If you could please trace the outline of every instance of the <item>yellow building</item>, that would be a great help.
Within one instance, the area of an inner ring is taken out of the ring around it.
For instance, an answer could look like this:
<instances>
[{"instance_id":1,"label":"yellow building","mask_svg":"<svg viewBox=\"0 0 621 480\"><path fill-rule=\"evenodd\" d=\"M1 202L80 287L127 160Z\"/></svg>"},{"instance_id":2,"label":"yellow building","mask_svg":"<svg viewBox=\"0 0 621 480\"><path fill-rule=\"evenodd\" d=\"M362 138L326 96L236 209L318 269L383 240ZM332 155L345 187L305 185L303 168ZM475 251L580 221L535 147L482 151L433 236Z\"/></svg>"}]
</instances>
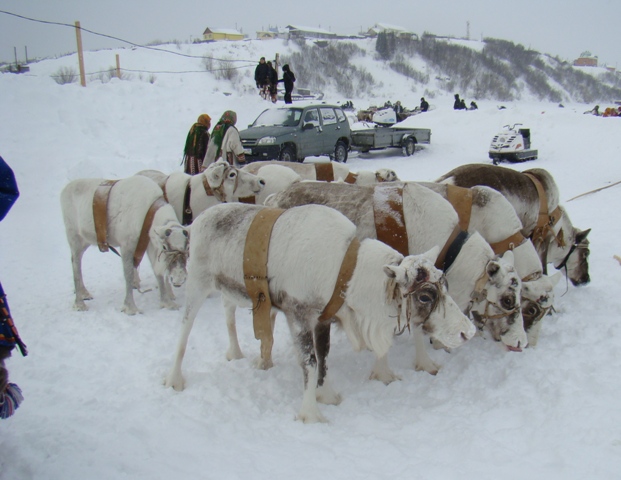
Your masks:
<instances>
[{"instance_id":1,"label":"yellow building","mask_svg":"<svg viewBox=\"0 0 621 480\"><path fill-rule=\"evenodd\" d=\"M204 40L209 41L219 41L223 40L238 41L244 39L244 34L237 31L233 29L214 29L206 28L203 34Z\"/></svg>"}]
</instances>

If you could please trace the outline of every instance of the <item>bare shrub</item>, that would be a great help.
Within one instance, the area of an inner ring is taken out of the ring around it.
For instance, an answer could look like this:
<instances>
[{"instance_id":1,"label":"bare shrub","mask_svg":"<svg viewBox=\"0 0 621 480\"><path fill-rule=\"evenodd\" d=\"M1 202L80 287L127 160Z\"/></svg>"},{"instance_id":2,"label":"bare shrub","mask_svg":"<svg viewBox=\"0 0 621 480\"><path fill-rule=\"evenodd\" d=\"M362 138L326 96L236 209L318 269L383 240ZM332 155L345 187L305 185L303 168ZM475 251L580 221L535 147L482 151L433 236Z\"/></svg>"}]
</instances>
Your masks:
<instances>
[{"instance_id":1,"label":"bare shrub","mask_svg":"<svg viewBox=\"0 0 621 480\"><path fill-rule=\"evenodd\" d=\"M62 85L74 83L78 80L78 75L75 69L71 67L60 67L57 71L52 77L58 85Z\"/></svg>"}]
</instances>

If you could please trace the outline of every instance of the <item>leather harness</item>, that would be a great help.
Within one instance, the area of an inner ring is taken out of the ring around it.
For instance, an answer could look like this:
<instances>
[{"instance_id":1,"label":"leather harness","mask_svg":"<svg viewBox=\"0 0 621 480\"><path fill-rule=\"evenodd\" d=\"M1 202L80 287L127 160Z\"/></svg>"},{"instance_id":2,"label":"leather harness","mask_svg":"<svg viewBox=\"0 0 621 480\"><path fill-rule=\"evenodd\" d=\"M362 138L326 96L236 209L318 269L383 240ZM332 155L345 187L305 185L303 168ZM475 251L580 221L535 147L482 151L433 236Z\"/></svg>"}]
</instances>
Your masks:
<instances>
[{"instance_id":1,"label":"leather harness","mask_svg":"<svg viewBox=\"0 0 621 480\"><path fill-rule=\"evenodd\" d=\"M255 338L262 341L273 342L273 335L271 321L271 310L273 303L270 297L269 292L267 264L270 240L274 225L285 209L263 208L258 211L251 224L245 240L243 263L243 270L245 286L253 305L253 323ZM320 321L332 319L344 303L346 289L355 269L360 243L355 237L351 242L346 252L337 277L331 298L319 316Z\"/></svg>"},{"instance_id":2,"label":"leather harness","mask_svg":"<svg viewBox=\"0 0 621 480\"><path fill-rule=\"evenodd\" d=\"M108 205L110 192L112 188L119 180L103 180L95 191L93 199L93 212L95 229L98 246L101 252L106 252L111 249L116 252L113 248L109 246L107 236L108 212ZM152 225L155 214L160 207L168 203L163 196L159 196L151 205L145 216L136 248L134 252L133 259L134 267L138 267L146 251L149 241L149 231Z\"/></svg>"},{"instance_id":3,"label":"leather harness","mask_svg":"<svg viewBox=\"0 0 621 480\"><path fill-rule=\"evenodd\" d=\"M182 224L185 226L190 225L193 221L193 212L190 205L191 199L191 176L186 185L184 196L182 211ZM222 186L212 189L204 175L202 175L202 184L207 196L212 196L216 198L222 203L226 203L226 200ZM166 200L166 193L165 188L163 188L164 193L164 197Z\"/></svg>"},{"instance_id":4,"label":"leather harness","mask_svg":"<svg viewBox=\"0 0 621 480\"><path fill-rule=\"evenodd\" d=\"M100 252L105 252L109 251L109 246L107 236L107 222L108 218L107 214L107 210L110 192L112 188L119 180L104 180L99 185L95 191L93 199L93 216L97 242Z\"/></svg>"},{"instance_id":5,"label":"leather harness","mask_svg":"<svg viewBox=\"0 0 621 480\"><path fill-rule=\"evenodd\" d=\"M532 181L536 188L540 204L537 224L530 237L534 244L537 245L543 243L545 239L551 236L554 236L553 228L560 219L563 216L559 205L553 212L549 213L549 209L544 187L539 179L531 173L525 172L522 173Z\"/></svg>"},{"instance_id":6,"label":"leather harness","mask_svg":"<svg viewBox=\"0 0 621 480\"><path fill-rule=\"evenodd\" d=\"M376 186L374 190L374 197L373 206L377 239L393 248L405 256L409 255L409 246L403 206L403 185L384 184ZM435 264L436 268L447 271L459 254L469 235L458 223L442 248ZM377 193L381 194L383 198L378 197Z\"/></svg>"},{"instance_id":7,"label":"leather harness","mask_svg":"<svg viewBox=\"0 0 621 480\"><path fill-rule=\"evenodd\" d=\"M317 181L334 182L334 169L332 163L327 163L323 162L314 164L315 168L316 179ZM350 171L343 181L346 183L352 184L356 183L357 177L358 175L351 172Z\"/></svg>"},{"instance_id":8,"label":"leather harness","mask_svg":"<svg viewBox=\"0 0 621 480\"><path fill-rule=\"evenodd\" d=\"M473 200L473 195L471 189L467 188L459 187L452 185L447 185L447 199L451 204L457 213L459 220L459 225L462 230L467 231L469 227L471 216ZM500 255L509 250L512 250L526 241L526 238L518 231L507 238L498 242L489 244L496 255Z\"/></svg>"},{"instance_id":9,"label":"leather harness","mask_svg":"<svg viewBox=\"0 0 621 480\"><path fill-rule=\"evenodd\" d=\"M405 256L409 255L409 246L404 214L403 207L403 185L378 185L374 188L373 209L377 239L390 246Z\"/></svg>"}]
</instances>

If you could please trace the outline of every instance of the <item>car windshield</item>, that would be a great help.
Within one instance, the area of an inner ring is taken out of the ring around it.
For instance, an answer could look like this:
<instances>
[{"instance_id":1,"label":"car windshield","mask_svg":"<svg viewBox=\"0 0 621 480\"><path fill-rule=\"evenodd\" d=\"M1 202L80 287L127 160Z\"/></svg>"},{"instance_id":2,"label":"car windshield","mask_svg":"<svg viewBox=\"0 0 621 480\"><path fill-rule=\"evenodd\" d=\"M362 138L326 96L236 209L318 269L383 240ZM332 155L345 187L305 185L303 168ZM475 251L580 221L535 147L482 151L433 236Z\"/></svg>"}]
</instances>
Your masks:
<instances>
[{"instance_id":1,"label":"car windshield","mask_svg":"<svg viewBox=\"0 0 621 480\"><path fill-rule=\"evenodd\" d=\"M299 123L302 113L302 109L294 108L288 108L284 109L273 109L265 110L255 121L252 125L253 127L264 126L295 126Z\"/></svg>"}]
</instances>

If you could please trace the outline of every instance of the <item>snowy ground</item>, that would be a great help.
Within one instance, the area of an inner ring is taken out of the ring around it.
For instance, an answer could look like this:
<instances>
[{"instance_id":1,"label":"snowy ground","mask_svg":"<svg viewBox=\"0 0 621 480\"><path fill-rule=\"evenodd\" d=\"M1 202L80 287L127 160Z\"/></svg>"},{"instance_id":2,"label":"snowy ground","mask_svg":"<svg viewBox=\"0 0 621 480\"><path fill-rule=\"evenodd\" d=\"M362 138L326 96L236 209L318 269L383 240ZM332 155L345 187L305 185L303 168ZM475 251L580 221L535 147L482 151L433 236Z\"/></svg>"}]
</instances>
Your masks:
<instances>
[{"instance_id":1,"label":"snowy ground","mask_svg":"<svg viewBox=\"0 0 621 480\"><path fill-rule=\"evenodd\" d=\"M182 312L158 310L158 291L135 295L143 314L131 317L122 314L123 280L118 257L90 249L84 257L84 279L93 296L88 313L72 311L73 287L69 255L59 205L59 192L70 179L81 177L123 178L145 168L178 171L186 132L200 113L207 112L216 120L225 109L237 110L241 129L266 106L252 88L244 95L204 74L160 75L154 85L142 79L58 86L48 76L73 57L32 65L31 76L0 75L0 154L15 171L22 195L0 226L0 276L19 330L31 353L26 359L15 353L8 363L12 381L21 386L26 400L13 417L0 423L0 476L1 480L142 479L397 479L621 479L621 397L620 266L611 256L621 254L619 213L621 185L565 204L575 225L591 228L591 284L582 288L557 284L556 314L546 319L537 348L509 354L494 343L477 338L452 353L431 351L433 359L444 366L436 377L413 371L413 340L406 335L397 338L389 356L392 367L403 379L388 386L368 379L373 360L371 352L355 353L342 332L335 331L329 363L333 384L345 398L340 406L319 406L330 423L309 426L293 420L302 400L302 376L285 321L277 319L273 369L263 372L252 367L258 351L248 311L238 311L240 341L246 359L226 362L226 329L219 298L210 298L199 313L183 365L188 387L180 394L161 385L171 363ZM351 156L347 163L353 171L392 167L402 179L429 181L463 163L486 162L490 139L504 124L521 122L532 129L533 146L541 152L539 160L513 168L543 167L555 175L563 202L580 193L621 180L620 119L582 115L591 105L510 104L498 111L496 103L480 102L478 112L453 112L451 95L434 98L435 110L407 121L433 130L432 144L405 158L396 150ZM87 66L99 54L107 56L98 67L112 65L114 51L87 54ZM141 269L144 287L156 288L147 261ZM160 70L184 69L183 60ZM356 106L366 106L370 99L353 99ZM248 55L253 59L260 53L256 44ZM177 295L184 302L184 288Z\"/></svg>"}]
</instances>

